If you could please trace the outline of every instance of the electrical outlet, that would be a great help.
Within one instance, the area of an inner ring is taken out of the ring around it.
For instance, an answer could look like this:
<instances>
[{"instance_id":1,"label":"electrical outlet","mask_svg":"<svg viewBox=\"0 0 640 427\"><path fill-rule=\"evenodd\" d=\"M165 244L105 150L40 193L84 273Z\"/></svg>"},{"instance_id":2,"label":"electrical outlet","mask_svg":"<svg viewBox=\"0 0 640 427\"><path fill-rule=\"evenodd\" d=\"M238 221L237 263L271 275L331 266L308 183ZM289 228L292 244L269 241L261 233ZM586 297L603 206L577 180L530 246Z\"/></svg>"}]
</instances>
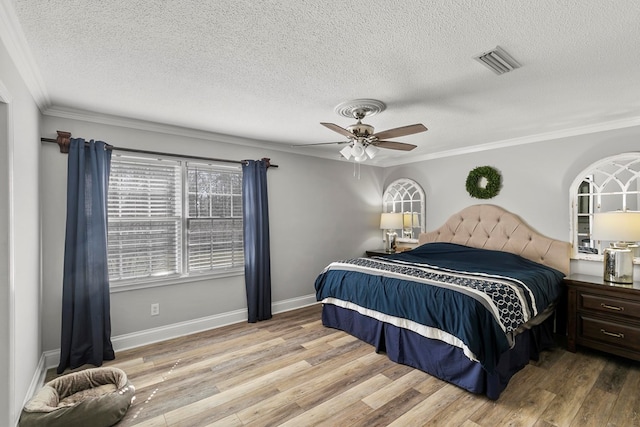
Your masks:
<instances>
[{"instance_id":1,"label":"electrical outlet","mask_svg":"<svg viewBox=\"0 0 640 427\"><path fill-rule=\"evenodd\" d=\"M155 303L151 304L151 316L155 316L159 315L159 303Z\"/></svg>"}]
</instances>

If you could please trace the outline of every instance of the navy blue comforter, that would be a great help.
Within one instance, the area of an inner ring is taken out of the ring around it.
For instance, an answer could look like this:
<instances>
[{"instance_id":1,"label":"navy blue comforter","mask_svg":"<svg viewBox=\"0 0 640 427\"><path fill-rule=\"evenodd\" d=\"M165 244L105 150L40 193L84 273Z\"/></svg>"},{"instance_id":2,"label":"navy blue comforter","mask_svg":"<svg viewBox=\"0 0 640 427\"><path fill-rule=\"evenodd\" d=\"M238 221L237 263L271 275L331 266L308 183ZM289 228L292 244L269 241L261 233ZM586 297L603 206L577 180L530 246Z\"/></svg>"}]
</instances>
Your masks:
<instances>
[{"instance_id":1,"label":"navy blue comforter","mask_svg":"<svg viewBox=\"0 0 640 427\"><path fill-rule=\"evenodd\" d=\"M402 323L404 319L437 331L442 331L460 340L477 361L489 372L493 372L501 353L509 349L521 327L549 307L560 296L563 274L555 269L538 264L516 255L504 252L479 249L448 243L429 243L407 252L383 257L361 258L331 263L317 278L315 284L317 300L327 303L342 304L346 307L386 316Z\"/></svg>"}]
</instances>

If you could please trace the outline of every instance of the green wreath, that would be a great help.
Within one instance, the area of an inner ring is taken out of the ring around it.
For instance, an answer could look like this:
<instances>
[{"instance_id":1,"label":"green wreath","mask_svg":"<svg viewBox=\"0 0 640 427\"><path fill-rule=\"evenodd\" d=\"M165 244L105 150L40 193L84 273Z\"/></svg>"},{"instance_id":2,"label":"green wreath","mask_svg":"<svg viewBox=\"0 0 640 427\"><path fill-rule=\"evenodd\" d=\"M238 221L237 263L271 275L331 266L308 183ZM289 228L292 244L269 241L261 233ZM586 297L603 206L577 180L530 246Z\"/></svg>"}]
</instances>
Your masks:
<instances>
[{"instance_id":1,"label":"green wreath","mask_svg":"<svg viewBox=\"0 0 640 427\"><path fill-rule=\"evenodd\" d=\"M480 199L489 199L494 197L499 193L501 186L501 175L496 169L490 166L480 166L470 171L466 181L466 188L468 192L472 197ZM487 180L486 185L483 187L479 186L483 177Z\"/></svg>"}]
</instances>

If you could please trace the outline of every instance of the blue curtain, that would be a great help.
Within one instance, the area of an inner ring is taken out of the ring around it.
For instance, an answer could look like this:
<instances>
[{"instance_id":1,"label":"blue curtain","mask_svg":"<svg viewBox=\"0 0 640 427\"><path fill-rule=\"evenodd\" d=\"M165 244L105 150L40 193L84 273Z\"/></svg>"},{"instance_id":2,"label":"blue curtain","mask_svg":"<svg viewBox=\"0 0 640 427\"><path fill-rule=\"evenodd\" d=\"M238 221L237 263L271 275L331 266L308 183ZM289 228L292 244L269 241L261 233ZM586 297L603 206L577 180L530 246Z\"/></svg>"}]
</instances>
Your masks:
<instances>
[{"instance_id":1,"label":"blue curtain","mask_svg":"<svg viewBox=\"0 0 640 427\"><path fill-rule=\"evenodd\" d=\"M63 285L62 325L60 362L57 369L58 375L68 368L73 369L85 364L101 366L104 360L113 360L115 356L110 338L111 334L109 287L107 256L107 195L111 155L111 151L105 148L106 144L102 141L85 143L84 139L71 139L68 158L67 207Z\"/></svg>"},{"instance_id":2,"label":"blue curtain","mask_svg":"<svg viewBox=\"0 0 640 427\"><path fill-rule=\"evenodd\" d=\"M244 163L242 168L243 174L242 199L243 203L244 243L245 271L245 278L248 312L248 323L254 323L261 320L266 320L272 318L271 305L270 245L267 188L267 169L269 165L268 160L253 161L249 160Z\"/></svg>"}]
</instances>

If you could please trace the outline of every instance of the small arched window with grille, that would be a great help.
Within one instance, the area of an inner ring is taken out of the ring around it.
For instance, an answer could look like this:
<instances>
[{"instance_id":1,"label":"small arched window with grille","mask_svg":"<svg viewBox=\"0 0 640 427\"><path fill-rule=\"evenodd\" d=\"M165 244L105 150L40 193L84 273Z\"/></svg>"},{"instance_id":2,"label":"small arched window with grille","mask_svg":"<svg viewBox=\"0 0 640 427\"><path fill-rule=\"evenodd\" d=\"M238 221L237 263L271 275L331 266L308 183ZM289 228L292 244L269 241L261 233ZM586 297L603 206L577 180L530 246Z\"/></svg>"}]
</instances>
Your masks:
<instances>
[{"instance_id":1,"label":"small arched window with grille","mask_svg":"<svg viewBox=\"0 0 640 427\"><path fill-rule=\"evenodd\" d=\"M573 250L573 259L585 259L602 260L603 243L593 238L593 217L595 213L617 211L640 211L640 152L629 152L605 158L591 165L582 171L573 182L570 188L571 238Z\"/></svg>"},{"instance_id":2,"label":"small arched window with grille","mask_svg":"<svg viewBox=\"0 0 640 427\"><path fill-rule=\"evenodd\" d=\"M407 178L401 178L389 184L383 195L383 213L403 213L403 229L395 231L400 236L398 241L413 242L417 242L419 233L424 232L425 228L425 219L426 205L425 194L419 183Z\"/></svg>"}]
</instances>

